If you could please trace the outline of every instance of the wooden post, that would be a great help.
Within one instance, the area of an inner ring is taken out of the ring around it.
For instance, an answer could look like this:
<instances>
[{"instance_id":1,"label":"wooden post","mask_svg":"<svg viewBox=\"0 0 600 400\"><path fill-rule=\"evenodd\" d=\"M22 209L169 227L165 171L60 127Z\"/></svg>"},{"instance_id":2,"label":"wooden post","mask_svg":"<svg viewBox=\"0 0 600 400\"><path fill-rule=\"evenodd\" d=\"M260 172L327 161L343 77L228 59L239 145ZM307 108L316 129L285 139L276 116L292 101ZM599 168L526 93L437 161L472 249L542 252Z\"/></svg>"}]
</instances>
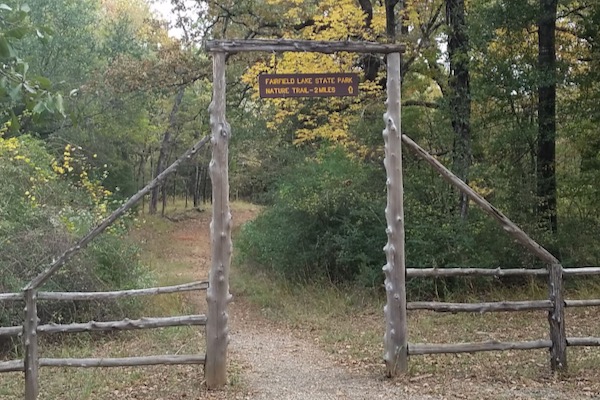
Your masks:
<instances>
[{"instance_id":1,"label":"wooden post","mask_svg":"<svg viewBox=\"0 0 600 400\"><path fill-rule=\"evenodd\" d=\"M521 229L517 225L459 178L446 168L438 161L408 137L403 134L402 139L403 143L438 171L442 177L465 194L487 214L498 221L506 232L540 259L548 264L549 286L549 294L550 300L553 304L553 308L549 313L548 317L550 328L550 337L552 344L550 351L551 359L551 369L557 371L567 371L567 360L566 351L567 343L565 331L564 311L565 305L563 297L563 269L558 259L546 249L531 238Z\"/></svg>"},{"instance_id":2,"label":"wooden post","mask_svg":"<svg viewBox=\"0 0 600 400\"><path fill-rule=\"evenodd\" d=\"M550 329L550 337L552 344L550 349L551 367L552 371L567 372L567 342L565 328L565 304L563 296L563 269L561 264L555 263L548 265L549 279L549 296L550 300L553 304L553 309L549 311L548 318Z\"/></svg>"},{"instance_id":3,"label":"wooden post","mask_svg":"<svg viewBox=\"0 0 600 400\"><path fill-rule=\"evenodd\" d=\"M387 262L383 269L385 276L385 287L387 295L387 303L384 309L386 321L386 331L384 336L386 372L388 377L393 377L399 372L407 372L407 334L405 272L403 193L401 137L401 84L400 67L401 61L399 53L391 53L387 59L387 111L384 115L386 127L383 133L385 144L385 157L384 162L387 174L387 206L385 211L387 223L387 230L388 241L384 249L386 254Z\"/></svg>"},{"instance_id":4,"label":"wooden post","mask_svg":"<svg viewBox=\"0 0 600 400\"><path fill-rule=\"evenodd\" d=\"M551 265L561 263L550 252L531 238L504 214L485 199L454 174L406 135L402 135L402 142L418 156L428 163L449 183L467 195L469 199L479 206L481 210L497 221L508 235L512 236L516 241L526 247L531 253L535 255L544 262Z\"/></svg>"},{"instance_id":5,"label":"wooden post","mask_svg":"<svg viewBox=\"0 0 600 400\"><path fill-rule=\"evenodd\" d=\"M232 297L229 291L229 271L232 251L231 232L232 222L229 204L228 160L228 144L231 134L229 124L225 121L226 98L226 83L225 72L226 64L224 52L213 52L213 98L209 108L212 137L212 159L209 167L212 184L213 202L213 216L211 224L211 267L209 279L209 287L207 291L208 317L206 332L206 355L205 374L206 384L209 389L219 388L227 384L226 366L227 362L227 350L229 339L227 306Z\"/></svg>"},{"instance_id":6,"label":"wooden post","mask_svg":"<svg viewBox=\"0 0 600 400\"><path fill-rule=\"evenodd\" d=\"M23 326L23 345L25 353L24 365L25 377L25 400L37 400L39 391L38 373L39 367L38 342L37 328L38 324L37 307L37 289L28 289L24 291L25 299L25 318Z\"/></svg>"}]
</instances>

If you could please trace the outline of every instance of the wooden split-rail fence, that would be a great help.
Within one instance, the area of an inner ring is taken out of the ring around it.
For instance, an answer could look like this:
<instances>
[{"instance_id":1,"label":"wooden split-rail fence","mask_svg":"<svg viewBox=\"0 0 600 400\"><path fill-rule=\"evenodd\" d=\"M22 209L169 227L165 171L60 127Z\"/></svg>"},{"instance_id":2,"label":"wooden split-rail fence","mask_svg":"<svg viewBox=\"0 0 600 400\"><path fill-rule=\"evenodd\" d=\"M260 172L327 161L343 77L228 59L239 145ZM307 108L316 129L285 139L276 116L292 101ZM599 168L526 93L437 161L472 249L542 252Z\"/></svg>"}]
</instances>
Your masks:
<instances>
[{"instance_id":1,"label":"wooden split-rail fence","mask_svg":"<svg viewBox=\"0 0 600 400\"><path fill-rule=\"evenodd\" d=\"M441 344L408 343L408 355L416 355L450 353L470 353L486 351L522 350L539 349L560 349L562 353L556 353L551 361L552 368L558 370L566 368L566 346L600 346L600 337L566 337L563 330L556 330L556 321L565 321L564 308L600 306L600 299L580 300L562 300L562 307L558 307L553 299L546 300L518 301L483 302L477 303L423 302L408 302L406 306L407 310L426 310L438 312L463 313L513 312L537 310L545 310L549 311L550 331L549 339L543 339L527 341L509 342L495 341ZM523 268L508 269L456 268L437 268L417 269L409 268L406 272L408 278L417 278L462 277L481 276L494 277L519 276L549 277L549 286L553 287L551 270L544 268L527 269ZM596 267L574 268L561 268L562 276L566 277L592 275L600 275L600 268ZM560 314L555 314L556 309L560 309Z\"/></svg>"},{"instance_id":2,"label":"wooden split-rail fence","mask_svg":"<svg viewBox=\"0 0 600 400\"><path fill-rule=\"evenodd\" d=\"M564 277L573 276L600 275L600 267L563 268L559 260L542 246L537 243L500 211L472 189L406 135L402 135L402 143L422 159L428 163L449 183L458 189L485 212L502 226L506 233L546 264L547 268L493 269L467 268L429 269L405 269L406 278L428 277L489 276L493 277L514 276L548 276L549 300L491 302L481 303L405 302L404 313L408 310L428 310L440 312L505 312L539 310L548 310L549 339L514 342L502 342L496 341L448 344L436 344L408 343L406 335L403 339L402 358L412 355L490 351L522 350L548 348L550 352L550 364L553 371L567 371L567 346L600 346L600 337L567 337L565 326L565 307L583 307L600 306L600 299L584 300L564 300L563 282Z\"/></svg>"},{"instance_id":3,"label":"wooden split-rail fence","mask_svg":"<svg viewBox=\"0 0 600 400\"><path fill-rule=\"evenodd\" d=\"M203 314L153 318L127 319L116 321L58 324L52 323L40 325L38 315L38 301L80 301L111 300L143 296L206 290L210 293L211 288L209 282L200 281L172 286L104 292L48 292L39 290L64 264L138 202L155 187L162 183L181 163L195 155L208 141L210 137L205 137L197 143L141 190L70 248L65 251L25 286L21 293L0 293L0 302L25 302L23 326L0 327L0 337L21 337L24 359L0 362L0 373L18 371L23 371L25 376L25 400L36 400L39 393L39 367L78 367L82 368L188 364L205 364L205 375L209 376L215 367L208 361L222 358L218 349L207 346L205 355L161 355L115 358L39 358L39 335L62 333L135 330L182 326L206 326L207 332L211 327L210 310L208 316Z\"/></svg>"},{"instance_id":4,"label":"wooden split-rail fence","mask_svg":"<svg viewBox=\"0 0 600 400\"><path fill-rule=\"evenodd\" d=\"M15 337L22 336L25 349L25 359L9 361L0 363L0 372L8 372L21 371L29 372L27 383L31 391L36 385L36 367L107 367L180 364L205 364L205 355L161 355L138 357L116 358L38 358L38 334L45 334L118 331L149 329L169 327L206 325L207 319L206 315L186 315L170 317L144 318L135 320L127 319L115 321L60 324L52 323L41 325L37 324L37 307L38 301L79 301L112 300L143 296L186 292L204 290L208 289L208 282L200 281L173 286L105 292L46 292L31 290L19 293L8 293L0 294L0 301L18 301L25 302L27 311L27 318L22 326L0 327L0 337Z\"/></svg>"}]
</instances>

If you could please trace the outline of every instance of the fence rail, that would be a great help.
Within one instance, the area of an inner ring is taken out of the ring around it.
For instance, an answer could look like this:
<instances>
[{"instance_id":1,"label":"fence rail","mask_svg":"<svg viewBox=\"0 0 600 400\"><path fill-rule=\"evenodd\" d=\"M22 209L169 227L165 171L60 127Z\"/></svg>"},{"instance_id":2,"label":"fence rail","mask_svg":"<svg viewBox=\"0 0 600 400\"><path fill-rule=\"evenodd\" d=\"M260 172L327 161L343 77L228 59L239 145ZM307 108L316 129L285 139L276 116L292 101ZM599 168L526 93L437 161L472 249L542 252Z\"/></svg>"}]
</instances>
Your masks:
<instances>
[{"instance_id":1,"label":"fence rail","mask_svg":"<svg viewBox=\"0 0 600 400\"><path fill-rule=\"evenodd\" d=\"M490 351L527 350L546 348L552 348L552 340L535 340L533 341L505 342L494 341L445 344L408 343L408 355L414 355L437 354L452 353L450 354L461 353L470 353ZM600 346L600 337L574 337L566 339L568 347L583 346Z\"/></svg>"},{"instance_id":2,"label":"fence rail","mask_svg":"<svg viewBox=\"0 0 600 400\"><path fill-rule=\"evenodd\" d=\"M454 313L461 312L476 312L480 313L504 311L511 311L544 310L553 309L553 303L548 300L540 300L538 301L512 301L477 303L458 303L436 302L411 302L407 303L407 310L427 310L439 312L450 312Z\"/></svg>"},{"instance_id":3,"label":"fence rail","mask_svg":"<svg viewBox=\"0 0 600 400\"><path fill-rule=\"evenodd\" d=\"M208 289L208 281L197 281L179 285L149 288L102 292L37 292L37 300L66 301L99 300L110 300L128 297L133 297L163 294L167 294ZM0 301L24 301L24 293L2 293L0 296Z\"/></svg>"},{"instance_id":4,"label":"fence rail","mask_svg":"<svg viewBox=\"0 0 600 400\"><path fill-rule=\"evenodd\" d=\"M59 301L78 301L116 299L133 297L207 290L208 282L199 281L179 285L106 292L37 292L32 289L26 290L22 293L7 293L0 295L0 301L26 301L26 317L23 326L0 327L0 337L9 337L22 336L25 349L25 359L0 362L0 373L26 371L26 394L35 394L32 399L36 398L38 391L38 367L84 367L82 368L186 364L204 364L206 359L205 355L160 355L137 357L113 358L70 358L66 359L54 358L38 358L38 334L75 333L98 331L117 331L161 328L166 327L207 325L207 315L187 315L171 317L146 317L134 320L127 319L116 321L58 324L53 323L41 325L37 325L37 304L38 300Z\"/></svg>"},{"instance_id":5,"label":"fence rail","mask_svg":"<svg viewBox=\"0 0 600 400\"><path fill-rule=\"evenodd\" d=\"M565 276L577 276L596 275L600 273L600 267L563 268L558 264L558 268L551 266L547 269L511 269L453 268L407 269L407 277L413 278L432 277L477 276L497 277L502 276L549 276L551 289L549 300L511 301L472 303L426 302L408 302L406 306L407 310L426 310L438 312L449 312L453 313L464 312L478 313L541 310L546 310L550 313L549 320L552 325L555 310L561 310L557 317L564 321L564 308L600 306L600 299L580 300L561 300L562 307L556 307L556 299L552 298L552 284L559 276L561 283ZM469 353L489 351L526 350L545 348L552 349L556 347L556 340L563 340L565 347L580 346L600 346L600 337L557 337L551 333L551 340L544 339L531 341L503 342L496 341L442 344L408 343L407 354L412 355L417 355L451 353Z\"/></svg>"},{"instance_id":6,"label":"fence rail","mask_svg":"<svg viewBox=\"0 0 600 400\"><path fill-rule=\"evenodd\" d=\"M545 268L495 268L491 269L483 268L407 268L406 271L407 278L426 277L450 277L473 276L492 276L496 277L511 276L547 276L549 271ZM600 275L600 267L582 267L578 268L563 268L563 276L570 276Z\"/></svg>"},{"instance_id":7,"label":"fence rail","mask_svg":"<svg viewBox=\"0 0 600 400\"><path fill-rule=\"evenodd\" d=\"M147 317L135 320L126 319L118 321L109 321L103 322L91 321L87 323L57 324L53 323L37 326L37 332L43 334L72 333L110 331L119 331L132 330L151 329L167 327L184 326L205 325L207 320L206 315L184 315L186 316L165 317L151 318ZM0 328L0 337L11 337L20 336L23 331L23 326L10 327Z\"/></svg>"},{"instance_id":8,"label":"fence rail","mask_svg":"<svg viewBox=\"0 0 600 400\"><path fill-rule=\"evenodd\" d=\"M423 344L421 343L408 345L408 355L414 355L436 354L449 353L468 353L490 351L523 350L546 348L550 348L552 344L551 340L537 340L533 341L507 342L490 341L486 342L457 343L453 344Z\"/></svg>"},{"instance_id":9,"label":"fence rail","mask_svg":"<svg viewBox=\"0 0 600 400\"><path fill-rule=\"evenodd\" d=\"M589 300L565 300L565 304L567 308L572 307L591 307L600 306L600 299L593 299Z\"/></svg>"},{"instance_id":10,"label":"fence rail","mask_svg":"<svg viewBox=\"0 0 600 400\"><path fill-rule=\"evenodd\" d=\"M568 346L586 346L591 347L596 346L600 346L600 338L596 337L574 337L570 338L567 338L567 342Z\"/></svg>"},{"instance_id":11,"label":"fence rail","mask_svg":"<svg viewBox=\"0 0 600 400\"><path fill-rule=\"evenodd\" d=\"M157 356L125 357L126 358L39 358L39 367L76 367L85 368L108 367L144 366L159 365L205 364L205 357L196 355L159 355ZM24 372L24 364L23 360L15 360L6 362L0 363L0 373L7 372Z\"/></svg>"}]
</instances>

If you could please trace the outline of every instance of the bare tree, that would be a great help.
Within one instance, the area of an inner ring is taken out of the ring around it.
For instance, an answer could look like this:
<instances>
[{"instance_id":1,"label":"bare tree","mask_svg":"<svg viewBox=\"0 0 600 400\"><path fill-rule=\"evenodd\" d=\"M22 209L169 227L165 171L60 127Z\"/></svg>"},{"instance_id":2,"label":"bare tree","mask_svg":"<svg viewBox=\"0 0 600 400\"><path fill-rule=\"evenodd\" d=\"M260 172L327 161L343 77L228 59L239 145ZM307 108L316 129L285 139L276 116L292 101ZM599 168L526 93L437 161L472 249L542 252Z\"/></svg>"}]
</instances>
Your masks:
<instances>
[{"instance_id":1,"label":"bare tree","mask_svg":"<svg viewBox=\"0 0 600 400\"><path fill-rule=\"evenodd\" d=\"M541 78L541 83L538 89L538 137L537 160L537 194L540 199L538 212L543 225L550 228L553 233L557 233L557 191L555 170L556 158L555 142L556 136L556 49L555 38L556 34L557 0L540 0L540 4L538 24L538 67Z\"/></svg>"},{"instance_id":2,"label":"bare tree","mask_svg":"<svg viewBox=\"0 0 600 400\"><path fill-rule=\"evenodd\" d=\"M466 30L465 13L465 0L446 0L446 18L448 29L448 51L450 64L449 89L449 98L452 126L455 134L454 143L454 152L453 168L456 175L468 184L472 155L470 118L471 120L471 99L469 69L469 42ZM460 191L459 198L459 207L461 218L466 219L468 211L469 200L465 194Z\"/></svg>"},{"instance_id":3,"label":"bare tree","mask_svg":"<svg viewBox=\"0 0 600 400\"><path fill-rule=\"evenodd\" d=\"M171 143L171 139L175 130L176 130L177 114L183 98L185 90L185 86L181 86L174 99L174 103L169 118L169 122L162 139L159 155L156 165L155 176L158 176L164 170L167 160ZM149 209L149 213L154 216L157 212L157 208L160 190L160 187L157 186L152 189Z\"/></svg>"}]
</instances>

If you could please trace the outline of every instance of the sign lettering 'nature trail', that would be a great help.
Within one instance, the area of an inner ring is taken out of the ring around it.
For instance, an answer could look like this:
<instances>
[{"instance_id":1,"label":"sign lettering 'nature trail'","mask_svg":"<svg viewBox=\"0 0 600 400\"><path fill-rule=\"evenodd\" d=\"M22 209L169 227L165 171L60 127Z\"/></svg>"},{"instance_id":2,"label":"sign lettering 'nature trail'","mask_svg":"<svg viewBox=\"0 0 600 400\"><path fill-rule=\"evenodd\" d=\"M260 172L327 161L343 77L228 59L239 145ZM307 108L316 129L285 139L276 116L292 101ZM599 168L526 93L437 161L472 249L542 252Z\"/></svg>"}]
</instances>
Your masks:
<instances>
[{"instance_id":1,"label":"sign lettering 'nature trail'","mask_svg":"<svg viewBox=\"0 0 600 400\"><path fill-rule=\"evenodd\" d=\"M261 98L310 97L326 97L357 96L359 80L358 74L350 73L321 73L317 74L261 74L258 76L259 80L259 90Z\"/></svg>"}]
</instances>

